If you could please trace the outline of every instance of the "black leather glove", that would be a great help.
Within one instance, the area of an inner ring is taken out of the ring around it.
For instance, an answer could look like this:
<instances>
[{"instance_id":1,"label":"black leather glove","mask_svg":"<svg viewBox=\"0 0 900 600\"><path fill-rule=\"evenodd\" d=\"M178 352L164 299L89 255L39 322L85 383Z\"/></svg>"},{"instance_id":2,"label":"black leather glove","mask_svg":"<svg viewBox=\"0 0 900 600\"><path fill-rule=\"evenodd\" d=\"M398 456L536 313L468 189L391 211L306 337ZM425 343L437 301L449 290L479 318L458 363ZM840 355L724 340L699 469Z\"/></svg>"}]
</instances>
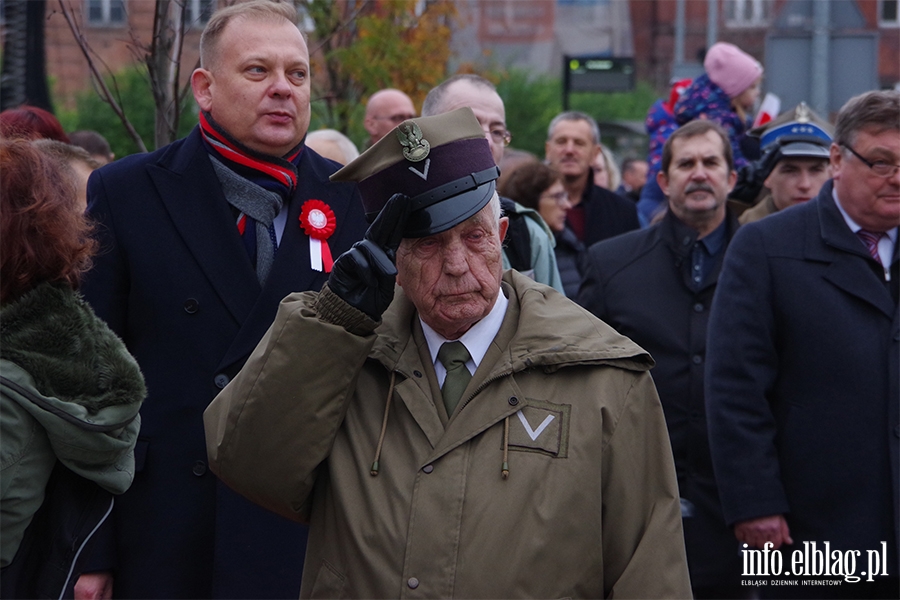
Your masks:
<instances>
[{"instance_id":1,"label":"black leather glove","mask_svg":"<svg viewBox=\"0 0 900 600\"><path fill-rule=\"evenodd\" d=\"M756 161L752 162L740 169L735 186L729 194L729 198L750 205L755 203L764 186L764 182L782 157L779 146L771 149Z\"/></svg>"},{"instance_id":2,"label":"black leather glove","mask_svg":"<svg viewBox=\"0 0 900 600\"><path fill-rule=\"evenodd\" d=\"M395 266L396 252L400 244L409 211L409 198L402 194L394 194L369 227L363 239L353 245L351 249L339 256L333 266L328 282L329 288L343 300L378 321L392 301L397 271Z\"/></svg>"}]
</instances>

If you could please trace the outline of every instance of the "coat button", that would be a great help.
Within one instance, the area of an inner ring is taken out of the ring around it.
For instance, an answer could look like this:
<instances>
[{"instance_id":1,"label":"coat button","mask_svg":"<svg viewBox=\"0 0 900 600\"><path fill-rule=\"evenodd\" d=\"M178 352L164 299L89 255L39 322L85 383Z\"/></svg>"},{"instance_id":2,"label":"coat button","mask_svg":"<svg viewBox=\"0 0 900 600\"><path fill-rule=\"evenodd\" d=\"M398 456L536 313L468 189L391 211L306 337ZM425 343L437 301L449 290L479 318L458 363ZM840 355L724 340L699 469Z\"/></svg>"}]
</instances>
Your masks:
<instances>
[{"instance_id":1,"label":"coat button","mask_svg":"<svg viewBox=\"0 0 900 600\"><path fill-rule=\"evenodd\" d=\"M429 464L430 465L427 465L422 469L424 473L428 474L432 473L434 469L433 465Z\"/></svg>"},{"instance_id":2,"label":"coat button","mask_svg":"<svg viewBox=\"0 0 900 600\"><path fill-rule=\"evenodd\" d=\"M199 308L199 303L196 299L192 298L188 298L184 303L183 307L186 313L193 314L197 312Z\"/></svg>"},{"instance_id":3,"label":"coat button","mask_svg":"<svg viewBox=\"0 0 900 600\"><path fill-rule=\"evenodd\" d=\"M207 466L205 462L201 460L197 460L194 464L192 470L193 474L199 477L205 474L207 470Z\"/></svg>"},{"instance_id":4,"label":"coat button","mask_svg":"<svg viewBox=\"0 0 900 600\"><path fill-rule=\"evenodd\" d=\"M227 375L221 373L214 376L214 383L219 389L223 389L229 384L229 379Z\"/></svg>"},{"instance_id":5,"label":"coat button","mask_svg":"<svg viewBox=\"0 0 900 600\"><path fill-rule=\"evenodd\" d=\"M701 364L702 362L702 356L700 355L694 355L692 358L692 362L697 365Z\"/></svg>"},{"instance_id":6,"label":"coat button","mask_svg":"<svg viewBox=\"0 0 900 600\"><path fill-rule=\"evenodd\" d=\"M508 403L512 406L517 406L519 402L518 398L515 396L513 396L508 399Z\"/></svg>"},{"instance_id":7,"label":"coat button","mask_svg":"<svg viewBox=\"0 0 900 600\"><path fill-rule=\"evenodd\" d=\"M702 303L696 303L693 308L695 312L699 313L703 312L705 307Z\"/></svg>"},{"instance_id":8,"label":"coat button","mask_svg":"<svg viewBox=\"0 0 900 600\"><path fill-rule=\"evenodd\" d=\"M422 373L420 371L416 370L414 370L413 373L415 377L420 378L422 377Z\"/></svg>"},{"instance_id":9,"label":"coat button","mask_svg":"<svg viewBox=\"0 0 900 600\"><path fill-rule=\"evenodd\" d=\"M419 580L415 577L411 577L410 579L409 577L407 584L410 589L416 589L419 585Z\"/></svg>"}]
</instances>

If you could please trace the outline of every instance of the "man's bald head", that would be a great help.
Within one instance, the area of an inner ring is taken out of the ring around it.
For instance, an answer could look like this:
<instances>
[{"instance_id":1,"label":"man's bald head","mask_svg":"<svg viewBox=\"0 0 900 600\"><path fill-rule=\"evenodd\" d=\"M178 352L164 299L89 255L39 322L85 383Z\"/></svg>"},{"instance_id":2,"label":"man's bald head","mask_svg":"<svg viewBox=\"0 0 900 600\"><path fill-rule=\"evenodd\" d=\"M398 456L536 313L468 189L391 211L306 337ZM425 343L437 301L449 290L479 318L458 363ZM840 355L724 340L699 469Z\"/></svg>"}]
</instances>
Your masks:
<instances>
[{"instance_id":1,"label":"man's bald head","mask_svg":"<svg viewBox=\"0 0 900 600\"><path fill-rule=\"evenodd\" d=\"M415 108L410 97L400 90L390 88L381 90L372 95L367 104L364 122L364 126L370 137L369 145L374 144L395 127L404 121L416 116Z\"/></svg>"}]
</instances>

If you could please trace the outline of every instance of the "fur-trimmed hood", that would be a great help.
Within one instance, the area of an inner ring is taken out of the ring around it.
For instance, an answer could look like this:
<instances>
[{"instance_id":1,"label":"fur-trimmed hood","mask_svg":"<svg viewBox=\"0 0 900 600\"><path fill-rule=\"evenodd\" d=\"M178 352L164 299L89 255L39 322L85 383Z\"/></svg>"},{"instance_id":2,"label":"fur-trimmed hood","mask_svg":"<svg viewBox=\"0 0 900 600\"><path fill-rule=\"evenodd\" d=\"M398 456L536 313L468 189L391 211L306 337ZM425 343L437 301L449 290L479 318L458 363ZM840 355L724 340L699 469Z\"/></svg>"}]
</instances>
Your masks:
<instances>
[{"instance_id":1,"label":"fur-trimmed hood","mask_svg":"<svg viewBox=\"0 0 900 600\"><path fill-rule=\"evenodd\" d=\"M137 364L122 342L75 292L63 286L43 284L0 309L0 369L3 402L14 401L45 429L56 456L70 469L115 493L122 493L130 484L134 469L133 449L140 426L138 411L146 394L143 378Z\"/></svg>"}]
</instances>

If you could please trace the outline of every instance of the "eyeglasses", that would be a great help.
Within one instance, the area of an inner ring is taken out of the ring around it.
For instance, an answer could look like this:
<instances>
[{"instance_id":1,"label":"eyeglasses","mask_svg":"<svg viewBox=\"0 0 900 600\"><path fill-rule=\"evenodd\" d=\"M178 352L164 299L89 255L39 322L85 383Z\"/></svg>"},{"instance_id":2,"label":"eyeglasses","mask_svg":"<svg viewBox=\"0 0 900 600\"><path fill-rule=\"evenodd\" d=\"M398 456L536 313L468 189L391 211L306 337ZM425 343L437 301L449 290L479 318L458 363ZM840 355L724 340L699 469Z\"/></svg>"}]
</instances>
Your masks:
<instances>
[{"instance_id":1,"label":"eyeglasses","mask_svg":"<svg viewBox=\"0 0 900 600\"><path fill-rule=\"evenodd\" d=\"M846 144L840 144L846 148L856 157L868 167L871 169L874 174L880 177L887 178L892 177L900 169L900 165L892 164L882 160L877 160L873 162L869 161L858 153L850 146Z\"/></svg>"},{"instance_id":2,"label":"eyeglasses","mask_svg":"<svg viewBox=\"0 0 900 600\"><path fill-rule=\"evenodd\" d=\"M510 132L505 129L498 128L489 131L488 133L495 144L504 146L504 147L509 145L512 137Z\"/></svg>"},{"instance_id":3,"label":"eyeglasses","mask_svg":"<svg viewBox=\"0 0 900 600\"><path fill-rule=\"evenodd\" d=\"M568 193L566 191L563 191L552 194L544 194L541 196L554 200L558 205L563 205L567 203L569 199Z\"/></svg>"}]
</instances>

